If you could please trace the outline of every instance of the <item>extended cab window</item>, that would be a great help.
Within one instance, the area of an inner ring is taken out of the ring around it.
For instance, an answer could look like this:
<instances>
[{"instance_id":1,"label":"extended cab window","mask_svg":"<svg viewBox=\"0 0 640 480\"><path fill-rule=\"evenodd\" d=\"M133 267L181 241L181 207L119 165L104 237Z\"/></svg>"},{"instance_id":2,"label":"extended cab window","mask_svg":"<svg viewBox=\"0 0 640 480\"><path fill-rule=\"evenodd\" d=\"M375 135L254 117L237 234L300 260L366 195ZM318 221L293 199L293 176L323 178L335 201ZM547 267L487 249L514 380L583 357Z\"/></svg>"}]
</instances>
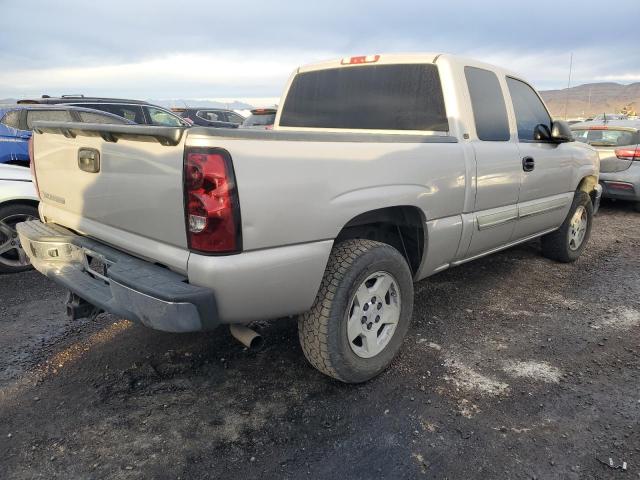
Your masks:
<instances>
[{"instance_id":1,"label":"extended cab window","mask_svg":"<svg viewBox=\"0 0 640 480\"><path fill-rule=\"evenodd\" d=\"M32 131L33 127L33 122L38 121L56 121L69 122L73 121L69 112L65 110L31 110L27 112L27 128Z\"/></svg>"},{"instance_id":2,"label":"extended cab window","mask_svg":"<svg viewBox=\"0 0 640 480\"><path fill-rule=\"evenodd\" d=\"M336 68L300 73L294 79L287 95L280 121L280 126L295 127L350 129L449 131L439 74L436 66L429 64L395 64Z\"/></svg>"},{"instance_id":3,"label":"extended cab window","mask_svg":"<svg viewBox=\"0 0 640 480\"><path fill-rule=\"evenodd\" d=\"M531 141L534 140L534 130L537 125L544 124L551 129L551 118L544 105L532 87L522 81L507 77L507 83L512 100L516 119L519 140Z\"/></svg>"},{"instance_id":4,"label":"extended cab window","mask_svg":"<svg viewBox=\"0 0 640 480\"><path fill-rule=\"evenodd\" d=\"M504 97L498 78L494 72L474 67L466 66L465 75L471 99L472 107L478 139L485 141L508 141L510 137L508 119Z\"/></svg>"}]
</instances>

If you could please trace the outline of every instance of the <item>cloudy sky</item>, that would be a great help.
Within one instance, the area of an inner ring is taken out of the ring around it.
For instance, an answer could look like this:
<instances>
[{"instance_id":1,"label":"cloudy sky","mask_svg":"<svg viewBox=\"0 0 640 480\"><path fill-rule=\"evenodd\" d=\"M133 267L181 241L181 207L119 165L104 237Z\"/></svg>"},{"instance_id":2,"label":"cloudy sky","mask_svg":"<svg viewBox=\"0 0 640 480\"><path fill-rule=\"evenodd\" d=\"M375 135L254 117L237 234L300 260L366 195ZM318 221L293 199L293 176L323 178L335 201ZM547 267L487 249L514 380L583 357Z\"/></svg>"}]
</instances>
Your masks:
<instances>
[{"instance_id":1,"label":"cloudy sky","mask_svg":"<svg viewBox=\"0 0 640 480\"><path fill-rule=\"evenodd\" d=\"M297 65L331 58L385 52L437 51L461 54L504 66L524 74L540 89L566 87L570 53L574 55L573 84L599 81L640 82L640 49L638 45L637 20L640 16L640 0L617 0L611 3L589 0L474 0L312 1L244 0L228 1L202 0L104 0L88 1L0 0L0 98L64 93L162 99L173 98L260 99L278 98L289 74Z\"/></svg>"}]
</instances>

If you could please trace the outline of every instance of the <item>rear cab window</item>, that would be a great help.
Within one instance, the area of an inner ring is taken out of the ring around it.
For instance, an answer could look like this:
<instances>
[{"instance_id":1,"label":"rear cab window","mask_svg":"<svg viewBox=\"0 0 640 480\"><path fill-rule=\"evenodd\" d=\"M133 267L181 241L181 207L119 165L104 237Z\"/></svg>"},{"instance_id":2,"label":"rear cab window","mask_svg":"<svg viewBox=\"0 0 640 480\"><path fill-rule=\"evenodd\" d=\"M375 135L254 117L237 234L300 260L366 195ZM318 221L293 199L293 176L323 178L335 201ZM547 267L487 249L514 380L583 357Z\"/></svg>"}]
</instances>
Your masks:
<instances>
[{"instance_id":1,"label":"rear cab window","mask_svg":"<svg viewBox=\"0 0 640 480\"><path fill-rule=\"evenodd\" d=\"M270 113L266 114L253 114L243 121L243 126L264 126L273 125L275 121L276 113Z\"/></svg>"},{"instance_id":2,"label":"rear cab window","mask_svg":"<svg viewBox=\"0 0 640 480\"><path fill-rule=\"evenodd\" d=\"M69 111L65 110L28 110L26 120L28 130L33 130L33 122L38 121L51 121L68 122L72 122L73 120Z\"/></svg>"},{"instance_id":3,"label":"rear cab window","mask_svg":"<svg viewBox=\"0 0 640 480\"><path fill-rule=\"evenodd\" d=\"M448 132L449 127L438 69L434 64L383 64L326 69L299 73L294 78L287 94L280 118L279 127L362 130L384 130Z\"/></svg>"}]
</instances>

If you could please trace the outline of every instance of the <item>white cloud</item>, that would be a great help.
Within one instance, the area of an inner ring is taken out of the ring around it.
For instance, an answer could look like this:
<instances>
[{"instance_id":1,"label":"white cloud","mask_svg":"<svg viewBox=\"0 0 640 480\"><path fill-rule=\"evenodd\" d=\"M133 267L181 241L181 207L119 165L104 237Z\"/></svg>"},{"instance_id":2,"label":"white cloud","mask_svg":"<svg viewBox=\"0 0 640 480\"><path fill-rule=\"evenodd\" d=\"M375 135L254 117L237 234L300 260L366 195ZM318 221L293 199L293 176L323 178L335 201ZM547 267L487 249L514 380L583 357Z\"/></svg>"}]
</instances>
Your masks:
<instances>
[{"instance_id":1,"label":"white cloud","mask_svg":"<svg viewBox=\"0 0 640 480\"><path fill-rule=\"evenodd\" d=\"M0 71L0 91L23 96L27 95L75 93L148 97L173 95L183 97L256 97L262 95L270 99L281 92L287 80L304 55L276 55L262 53L250 56L227 53L218 55L200 54L175 54L142 61L115 65L64 67L40 69L10 70ZM308 55L313 58L314 53Z\"/></svg>"}]
</instances>

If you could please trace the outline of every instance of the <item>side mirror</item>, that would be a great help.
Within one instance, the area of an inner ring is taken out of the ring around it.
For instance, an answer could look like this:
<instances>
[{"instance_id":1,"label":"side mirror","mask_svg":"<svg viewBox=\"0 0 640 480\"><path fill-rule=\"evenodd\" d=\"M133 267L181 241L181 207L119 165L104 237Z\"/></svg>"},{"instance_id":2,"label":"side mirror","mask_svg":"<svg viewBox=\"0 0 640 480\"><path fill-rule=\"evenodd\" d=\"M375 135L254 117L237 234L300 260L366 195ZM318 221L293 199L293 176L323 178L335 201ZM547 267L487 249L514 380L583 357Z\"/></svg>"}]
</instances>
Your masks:
<instances>
[{"instance_id":1,"label":"side mirror","mask_svg":"<svg viewBox=\"0 0 640 480\"><path fill-rule=\"evenodd\" d=\"M539 141L551 141L551 131L546 124L538 124L534 129L534 140Z\"/></svg>"},{"instance_id":2,"label":"side mirror","mask_svg":"<svg viewBox=\"0 0 640 480\"><path fill-rule=\"evenodd\" d=\"M557 120L552 122L551 133L551 140L558 143L571 142L575 140L572 133L570 127L566 121Z\"/></svg>"}]
</instances>

